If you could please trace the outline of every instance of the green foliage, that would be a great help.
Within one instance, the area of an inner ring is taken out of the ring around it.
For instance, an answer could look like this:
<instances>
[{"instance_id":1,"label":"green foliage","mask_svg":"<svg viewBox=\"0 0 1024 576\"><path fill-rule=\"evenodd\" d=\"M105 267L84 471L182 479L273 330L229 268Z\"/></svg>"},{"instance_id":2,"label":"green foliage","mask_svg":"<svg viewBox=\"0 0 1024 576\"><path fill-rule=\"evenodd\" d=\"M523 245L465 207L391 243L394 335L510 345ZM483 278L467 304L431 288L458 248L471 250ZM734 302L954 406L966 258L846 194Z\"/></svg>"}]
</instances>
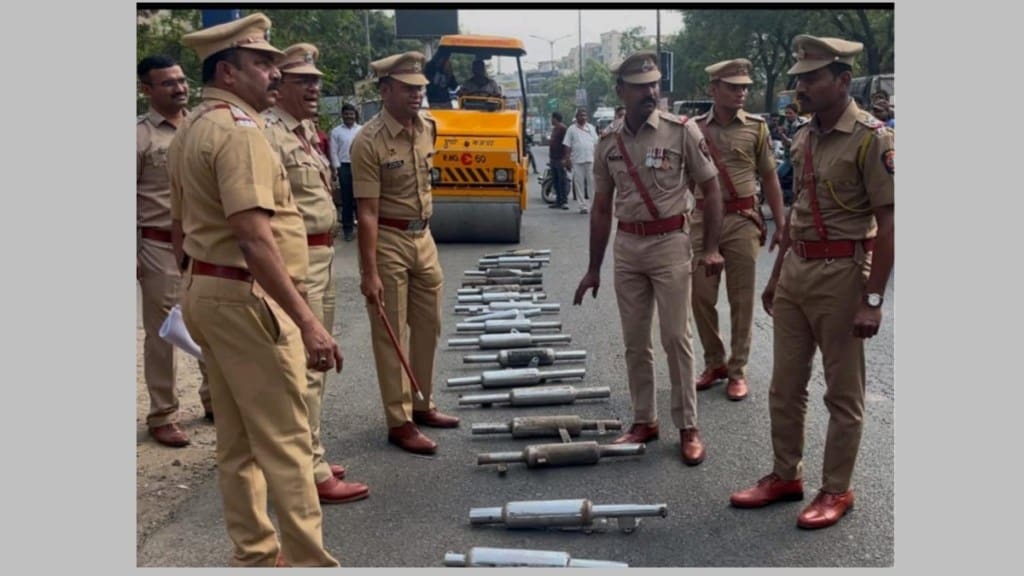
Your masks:
<instances>
[{"instance_id":1,"label":"green foliage","mask_svg":"<svg viewBox=\"0 0 1024 576\"><path fill-rule=\"evenodd\" d=\"M312 43L318 47L320 54L317 66L325 73L322 90L324 96L355 97L355 83L369 76L369 62L400 52L412 50L423 51L422 43L416 40L396 40L394 18L378 10L355 10L333 9L307 10L274 9L262 11L272 20L271 43L281 49L298 42ZM197 98L201 84L201 64L193 51L183 47L180 42L182 35L201 27L201 10L139 10L137 32L137 61L149 54L165 53L179 60L191 82L192 99ZM146 110L146 100L139 94L137 106L139 114ZM242 16L247 15L255 10L242 10ZM146 24L142 20L155 15Z\"/></svg>"},{"instance_id":2,"label":"green foliage","mask_svg":"<svg viewBox=\"0 0 1024 576\"><path fill-rule=\"evenodd\" d=\"M821 37L839 37L864 43L865 48L854 68L854 76L892 72L894 59L893 10L870 9L840 10L829 9L801 10L757 9L745 10L697 10L681 10L684 26L683 32L662 46L675 52L674 93L668 99L706 99L707 76L703 69L712 63L733 58L747 58L752 62L754 83L747 107L753 111L772 110L775 94L789 86L790 78L785 72L794 62L791 43L796 34L809 34Z\"/></svg>"}]
</instances>

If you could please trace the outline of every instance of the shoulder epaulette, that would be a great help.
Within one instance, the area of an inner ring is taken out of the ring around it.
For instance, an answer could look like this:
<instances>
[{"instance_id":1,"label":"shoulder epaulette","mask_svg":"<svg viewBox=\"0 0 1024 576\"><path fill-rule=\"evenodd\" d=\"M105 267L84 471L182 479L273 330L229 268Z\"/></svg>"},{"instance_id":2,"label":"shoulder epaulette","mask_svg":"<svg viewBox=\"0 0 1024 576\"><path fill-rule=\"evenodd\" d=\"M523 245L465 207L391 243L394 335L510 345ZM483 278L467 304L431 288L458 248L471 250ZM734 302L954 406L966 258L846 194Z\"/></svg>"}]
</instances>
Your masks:
<instances>
[{"instance_id":1,"label":"shoulder epaulette","mask_svg":"<svg viewBox=\"0 0 1024 576\"><path fill-rule=\"evenodd\" d=\"M240 108L234 105L230 105L229 108L236 125L241 126L256 128L258 127L257 122L248 115Z\"/></svg>"},{"instance_id":2,"label":"shoulder epaulette","mask_svg":"<svg viewBox=\"0 0 1024 576\"><path fill-rule=\"evenodd\" d=\"M766 123L766 119L761 116L757 114L746 114L745 117L752 120L763 123Z\"/></svg>"},{"instance_id":3,"label":"shoulder epaulette","mask_svg":"<svg viewBox=\"0 0 1024 576\"><path fill-rule=\"evenodd\" d=\"M661 111L659 113L661 118L670 122L677 123L675 124L685 125L689 119L686 115L682 115L678 116L674 114L667 112Z\"/></svg>"},{"instance_id":4,"label":"shoulder epaulette","mask_svg":"<svg viewBox=\"0 0 1024 576\"><path fill-rule=\"evenodd\" d=\"M383 129L385 125L381 116L377 115L372 118L365 124L363 128L360 132L365 131L370 135L375 135Z\"/></svg>"}]
</instances>

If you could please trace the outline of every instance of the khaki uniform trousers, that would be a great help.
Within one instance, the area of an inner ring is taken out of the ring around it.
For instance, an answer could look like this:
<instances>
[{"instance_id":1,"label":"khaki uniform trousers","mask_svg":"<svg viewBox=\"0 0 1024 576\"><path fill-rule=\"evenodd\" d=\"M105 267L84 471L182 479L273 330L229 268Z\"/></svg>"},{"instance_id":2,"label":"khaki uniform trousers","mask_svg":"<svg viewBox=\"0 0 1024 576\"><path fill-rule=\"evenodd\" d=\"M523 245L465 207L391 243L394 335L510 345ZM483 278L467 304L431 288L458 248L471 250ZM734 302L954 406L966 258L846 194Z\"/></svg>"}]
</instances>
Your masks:
<instances>
[{"instance_id":1,"label":"khaki uniform trousers","mask_svg":"<svg viewBox=\"0 0 1024 576\"><path fill-rule=\"evenodd\" d=\"M679 232L645 237L618 231L614 245L615 279L614 283L622 328L629 387L636 423L654 423L658 421L655 390L652 338L652 319L655 302L657 306L661 343L667 356L671 391L671 416L678 429L697 427L697 403L693 367L692 335L689 325L692 257L689 234Z\"/></svg>"},{"instance_id":2,"label":"khaki uniform trousers","mask_svg":"<svg viewBox=\"0 0 1024 576\"><path fill-rule=\"evenodd\" d=\"M279 551L292 566L338 566L338 562L323 548L321 507L313 480L311 438L306 404L305 349L297 326L271 298L261 295L254 283L203 276L187 276L183 312L187 329L200 346L207 362L216 421L216 455L225 519L234 548L232 566L274 566ZM268 496L277 516L281 532L280 547L267 511Z\"/></svg>"},{"instance_id":3,"label":"khaki uniform trousers","mask_svg":"<svg viewBox=\"0 0 1024 576\"><path fill-rule=\"evenodd\" d=\"M144 332L144 373L150 400L150 407L147 419L147 427L154 428L178 421L179 402L175 390L176 364L173 345L159 336L159 330L172 308L179 300L181 284L181 275L175 263L170 244L140 237L138 255L141 265L141 279L142 309ZM211 404L208 380L203 362L199 362L202 379L199 393L204 409L210 409Z\"/></svg>"},{"instance_id":4,"label":"khaki uniform trousers","mask_svg":"<svg viewBox=\"0 0 1024 576\"><path fill-rule=\"evenodd\" d=\"M760 231L755 223L738 213L724 214L719 249L725 261L724 275L730 312L731 355L728 359L728 376L732 379L745 378L751 345L753 316L756 297L755 293L756 265L760 247ZM693 276L693 308L694 322L704 350L704 364L707 369L726 365L726 353L719 329L717 306L721 274L709 278L698 270ZM703 253L703 224L697 221L691 229L694 247L694 258L699 258Z\"/></svg>"},{"instance_id":5,"label":"khaki uniform trousers","mask_svg":"<svg viewBox=\"0 0 1024 576\"><path fill-rule=\"evenodd\" d=\"M383 225L379 227L377 251L378 273L383 284L385 312L398 341L404 346L408 338L407 359L424 397L422 401L415 397L411 385L375 306L367 305L378 379L388 427L394 428L412 420L412 410L425 411L436 407L431 396L436 349L441 327L441 300L444 280L434 241L429 229L421 231L402 231Z\"/></svg>"},{"instance_id":6,"label":"khaki uniform trousers","mask_svg":"<svg viewBox=\"0 0 1024 576\"><path fill-rule=\"evenodd\" d=\"M315 316L321 319L324 327L333 334L336 298L333 272L334 246L314 246L309 248L309 265L306 283L308 304ZM332 476L328 462L324 460L325 450L321 438L322 407L328 373L307 369L306 374L307 386L306 402L309 414L309 422L312 438L314 476L316 483L321 483Z\"/></svg>"},{"instance_id":7,"label":"khaki uniform trousers","mask_svg":"<svg viewBox=\"0 0 1024 576\"><path fill-rule=\"evenodd\" d=\"M774 457L774 472L785 480L802 478L805 425L809 381L816 347L821 350L826 386L824 401L830 415L824 452L822 489L837 494L848 490L859 447L863 424L865 384L865 370L863 340L853 336L853 319L861 301L864 286L870 270L870 257L859 247L854 258L805 260L791 251L786 253L774 301L774 366L769 399Z\"/></svg>"}]
</instances>

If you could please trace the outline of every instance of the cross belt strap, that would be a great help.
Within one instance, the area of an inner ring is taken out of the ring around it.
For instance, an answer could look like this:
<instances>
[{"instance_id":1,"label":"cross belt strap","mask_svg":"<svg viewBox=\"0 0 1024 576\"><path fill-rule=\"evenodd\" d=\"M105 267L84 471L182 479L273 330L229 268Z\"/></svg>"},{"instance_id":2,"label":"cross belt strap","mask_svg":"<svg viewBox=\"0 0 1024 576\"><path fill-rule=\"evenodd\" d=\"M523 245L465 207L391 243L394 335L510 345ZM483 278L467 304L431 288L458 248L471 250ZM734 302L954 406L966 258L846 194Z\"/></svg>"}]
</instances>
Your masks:
<instances>
[{"instance_id":1,"label":"cross belt strap","mask_svg":"<svg viewBox=\"0 0 1024 576\"><path fill-rule=\"evenodd\" d=\"M705 118L704 123L698 122L697 124L704 136L711 154L713 162L729 194L732 199L737 199L738 197L734 184L725 165L719 150L711 136L707 126L709 118Z\"/></svg>"},{"instance_id":2,"label":"cross belt strap","mask_svg":"<svg viewBox=\"0 0 1024 576\"><path fill-rule=\"evenodd\" d=\"M638 193L640 194L644 203L655 220L660 219L660 214L649 193L639 176L637 169L628 152L621 136L621 133L616 132L616 142L619 150L622 155L630 176L637 188Z\"/></svg>"},{"instance_id":3,"label":"cross belt strap","mask_svg":"<svg viewBox=\"0 0 1024 576\"><path fill-rule=\"evenodd\" d=\"M803 179L806 181L805 185L810 196L810 204L812 211L815 226L822 241L828 241L827 232L824 224L819 205L817 196L813 165L813 157L811 149L812 139L808 132L806 140L804 159Z\"/></svg>"}]
</instances>

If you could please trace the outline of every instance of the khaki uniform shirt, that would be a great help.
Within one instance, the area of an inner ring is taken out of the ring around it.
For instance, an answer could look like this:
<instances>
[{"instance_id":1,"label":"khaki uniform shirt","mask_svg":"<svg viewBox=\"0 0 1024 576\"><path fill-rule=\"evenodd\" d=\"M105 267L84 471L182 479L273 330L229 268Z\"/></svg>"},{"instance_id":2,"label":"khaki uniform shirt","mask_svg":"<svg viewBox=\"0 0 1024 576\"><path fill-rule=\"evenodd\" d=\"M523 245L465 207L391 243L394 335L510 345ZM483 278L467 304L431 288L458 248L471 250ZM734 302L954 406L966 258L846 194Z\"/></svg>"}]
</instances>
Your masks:
<instances>
[{"instance_id":1,"label":"khaki uniform shirt","mask_svg":"<svg viewBox=\"0 0 1024 576\"><path fill-rule=\"evenodd\" d=\"M148 113L137 118L137 227L153 227L166 230L171 229L170 202L170 187L167 162L168 149L176 133L176 127L151 107Z\"/></svg>"},{"instance_id":2,"label":"khaki uniform shirt","mask_svg":"<svg viewBox=\"0 0 1024 576\"><path fill-rule=\"evenodd\" d=\"M307 121L299 121L276 105L262 114L265 123L264 134L287 171L291 191L303 219L306 234L318 234L331 231L338 219L329 185L330 173L328 161L319 148L315 128Z\"/></svg>"},{"instance_id":3,"label":"khaki uniform shirt","mask_svg":"<svg viewBox=\"0 0 1024 576\"><path fill-rule=\"evenodd\" d=\"M385 109L367 123L354 139L351 150L354 197L359 198L380 198L379 213L380 217L412 220L429 218L432 214L431 175L436 129L433 118L425 111L421 111L411 134Z\"/></svg>"},{"instance_id":4,"label":"khaki uniform shirt","mask_svg":"<svg viewBox=\"0 0 1024 576\"><path fill-rule=\"evenodd\" d=\"M629 222L654 220L628 171L626 163L616 143L616 135L620 134L633 164L659 212L659 219L689 213L693 206L692 195L687 184L687 175L691 175L696 182L703 183L716 176L718 172L709 155L703 135L692 121L685 124L675 115L655 110L640 127L636 134L631 133L625 121L601 137L595 149L594 174L596 188L600 190L616 189L614 204L615 216L621 220ZM656 166L647 166L645 159L660 153L660 160Z\"/></svg>"},{"instance_id":5,"label":"khaki uniform shirt","mask_svg":"<svg viewBox=\"0 0 1024 576\"><path fill-rule=\"evenodd\" d=\"M184 250L192 258L214 264L247 268L246 262L228 220L234 214L257 207L271 214L270 222L273 234L289 275L297 285L304 281L308 266L308 251L302 219L291 193L285 169L263 134L263 121L259 114L237 96L227 91L208 87L203 89L203 102L185 121L169 151L172 219L181 221L185 235Z\"/></svg>"},{"instance_id":6,"label":"khaki uniform shirt","mask_svg":"<svg viewBox=\"0 0 1024 576\"><path fill-rule=\"evenodd\" d=\"M817 232L811 207L809 183L804 176L806 146L811 145L816 193L828 240L856 240L876 237L878 228L872 208L894 204L894 132L868 113L859 109L852 100L837 123L827 134L819 130L816 118L798 130L793 138L792 153L795 197L790 232L791 239L810 241L822 240Z\"/></svg>"},{"instance_id":7,"label":"khaki uniform shirt","mask_svg":"<svg viewBox=\"0 0 1024 576\"><path fill-rule=\"evenodd\" d=\"M691 121L707 127L707 132L720 153L723 164L735 188L736 196L729 190L720 173L719 182L724 201L755 196L757 192L757 182L760 174L775 170L776 166L768 136L767 125L762 118L747 113L741 109L729 123L724 126L716 121L713 108L706 113L695 117ZM693 191L697 198L702 198L702 193L698 188Z\"/></svg>"}]
</instances>

